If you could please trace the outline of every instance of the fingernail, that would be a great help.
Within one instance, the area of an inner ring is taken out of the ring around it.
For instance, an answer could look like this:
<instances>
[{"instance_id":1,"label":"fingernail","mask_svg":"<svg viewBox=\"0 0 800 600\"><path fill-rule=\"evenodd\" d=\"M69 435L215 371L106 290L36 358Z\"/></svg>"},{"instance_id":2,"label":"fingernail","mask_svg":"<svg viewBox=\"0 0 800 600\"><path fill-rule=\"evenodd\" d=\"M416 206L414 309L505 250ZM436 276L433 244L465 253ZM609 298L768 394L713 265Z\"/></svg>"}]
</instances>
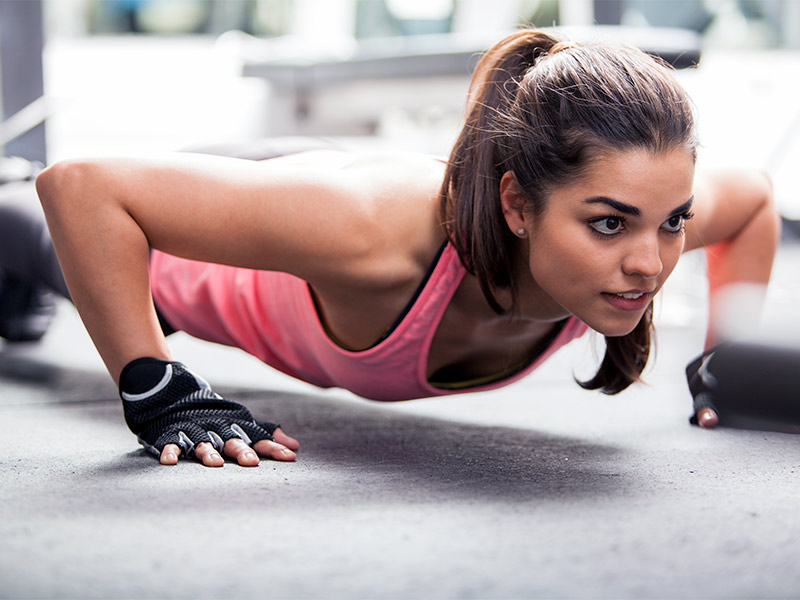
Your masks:
<instances>
[{"instance_id":1,"label":"fingernail","mask_svg":"<svg viewBox=\"0 0 800 600\"><path fill-rule=\"evenodd\" d=\"M246 452L244 455L244 457L248 459L252 459L257 458L255 454L252 452Z\"/></svg>"}]
</instances>

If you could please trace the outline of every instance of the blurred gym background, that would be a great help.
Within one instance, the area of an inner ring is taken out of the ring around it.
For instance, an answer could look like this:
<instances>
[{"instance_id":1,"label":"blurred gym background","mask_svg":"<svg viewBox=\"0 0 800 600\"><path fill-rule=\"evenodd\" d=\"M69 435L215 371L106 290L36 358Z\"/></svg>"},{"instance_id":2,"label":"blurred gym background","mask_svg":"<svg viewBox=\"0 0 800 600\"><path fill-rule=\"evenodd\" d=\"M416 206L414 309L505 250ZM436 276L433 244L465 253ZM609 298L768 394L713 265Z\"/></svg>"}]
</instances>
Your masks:
<instances>
[{"instance_id":1,"label":"blurred gym background","mask_svg":"<svg viewBox=\"0 0 800 600\"><path fill-rule=\"evenodd\" d=\"M147 153L278 136L330 136L353 146L379 144L445 154L458 129L470 71L481 49L521 24L564 28L573 39L610 38L628 41L671 60L697 105L702 143L701 165L744 164L766 168L773 177L781 208L792 231L800 213L800 0L0 0L0 87L2 106L0 149L5 158L1 177L15 177L27 167L13 156L44 164L71 156Z\"/></svg>"}]
</instances>

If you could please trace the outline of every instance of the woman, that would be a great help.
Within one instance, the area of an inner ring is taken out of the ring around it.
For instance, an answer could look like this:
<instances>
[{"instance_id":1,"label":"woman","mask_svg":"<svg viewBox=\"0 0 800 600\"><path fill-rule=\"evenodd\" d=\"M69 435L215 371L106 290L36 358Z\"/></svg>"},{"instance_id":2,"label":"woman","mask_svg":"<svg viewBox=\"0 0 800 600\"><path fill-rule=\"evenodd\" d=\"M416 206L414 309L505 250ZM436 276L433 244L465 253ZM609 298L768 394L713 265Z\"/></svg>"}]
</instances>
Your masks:
<instances>
[{"instance_id":1,"label":"woman","mask_svg":"<svg viewBox=\"0 0 800 600\"><path fill-rule=\"evenodd\" d=\"M166 465L193 454L206 466L221 466L227 456L242 465L258 465L259 456L292 461L299 443L274 425L255 423L246 408L215 395L209 385L171 357L161 327L165 323L199 337L240 347L285 372L318 385L345 387L366 397L395 400L500 387L530 372L559 347L591 328L606 336L607 350L597 375L580 385L614 394L638 379L649 355L652 303L683 251L710 245L712 297L727 282L767 282L778 239L778 223L767 178L751 172L695 178L696 139L689 101L666 67L637 50L609 45L576 46L539 30L515 32L488 51L475 70L463 129L448 160L412 155L357 156L337 151L305 152L261 162L192 155L153 160L69 161L46 169L36 183L71 297L112 377L119 383L128 425ZM708 407L699 411L699 424L713 427L717 416ZM708 332L708 346L720 340L713 317Z\"/></svg>"}]
</instances>

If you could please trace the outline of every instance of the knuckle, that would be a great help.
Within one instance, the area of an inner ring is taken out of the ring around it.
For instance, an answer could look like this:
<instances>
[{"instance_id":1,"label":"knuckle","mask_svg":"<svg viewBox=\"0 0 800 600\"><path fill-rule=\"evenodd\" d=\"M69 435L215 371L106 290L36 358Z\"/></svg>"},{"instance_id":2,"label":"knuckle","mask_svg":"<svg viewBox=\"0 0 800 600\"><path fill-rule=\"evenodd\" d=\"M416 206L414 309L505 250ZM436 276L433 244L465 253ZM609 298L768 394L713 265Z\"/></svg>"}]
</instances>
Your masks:
<instances>
[{"instance_id":1,"label":"knuckle","mask_svg":"<svg viewBox=\"0 0 800 600\"><path fill-rule=\"evenodd\" d=\"M214 452L215 450L213 446L210 442L199 442L194 448L194 453L199 456L205 456L210 454Z\"/></svg>"},{"instance_id":2,"label":"knuckle","mask_svg":"<svg viewBox=\"0 0 800 600\"><path fill-rule=\"evenodd\" d=\"M228 454L238 454L250 448L239 438L232 438L225 441L224 451Z\"/></svg>"}]
</instances>

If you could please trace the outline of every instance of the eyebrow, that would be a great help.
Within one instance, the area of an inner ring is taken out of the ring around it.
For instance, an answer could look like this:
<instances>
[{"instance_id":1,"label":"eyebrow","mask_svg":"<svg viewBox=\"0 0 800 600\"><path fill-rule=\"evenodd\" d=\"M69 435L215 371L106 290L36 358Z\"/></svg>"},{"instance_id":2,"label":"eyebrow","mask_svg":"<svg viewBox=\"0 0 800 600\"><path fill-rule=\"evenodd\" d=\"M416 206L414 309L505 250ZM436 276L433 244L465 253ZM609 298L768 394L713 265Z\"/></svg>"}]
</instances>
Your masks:
<instances>
[{"instance_id":1,"label":"eyebrow","mask_svg":"<svg viewBox=\"0 0 800 600\"><path fill-rule=\"evenodd\" d=\"M603 196L596 196L585 199L584 202L588 204L592 204L601 203L609 206L617 211L627 215L636 216L641 216L641 212L640 209L632 205L625 203Z\"/></svg>"},{"instance_id":2,"label":"eyebrow","mask_svg":"<svg viewBox=\"0 0 800 600\"><path fill-rule=\"evenodd\" d=\"M670 213L670 217L679 215L679 214L687 212L692 206L694 201L694 196L691 196L688 201L683 204L679 206Z\"/></svg>"},{"instance_id":3,"label":"eyebrow","mask_svg":"<svg viewBox=\"0 0 800 600\"><path fill-rule=\"evenodd\" d=\"M599 203L604 204L623 214L637 217L641 216L641 212L638 207L622 202L603 196L596 196L585 199L584 202L588 204L594 204ZM694 196L691 196L687 202L677 207L670 213L670 217L678 215L689 210L694 202Z\"/></svg>"}]
</instances>

